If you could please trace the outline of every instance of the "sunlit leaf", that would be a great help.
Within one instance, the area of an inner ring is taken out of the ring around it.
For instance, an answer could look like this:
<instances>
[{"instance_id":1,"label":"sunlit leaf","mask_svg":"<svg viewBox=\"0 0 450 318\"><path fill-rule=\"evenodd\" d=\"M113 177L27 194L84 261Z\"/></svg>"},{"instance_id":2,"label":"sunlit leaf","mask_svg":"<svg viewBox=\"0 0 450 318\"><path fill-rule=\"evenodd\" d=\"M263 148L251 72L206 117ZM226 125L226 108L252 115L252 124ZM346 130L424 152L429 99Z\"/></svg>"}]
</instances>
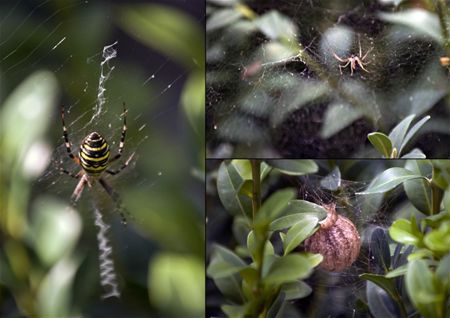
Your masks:
<instances>
[{"instance_id":1,"label":"sunlit leaf","mask_svg":"<svg viewBox=\"0 0 450 318\"><path fill-rule=\"evenodd\" d=\"M273 194L265 200L257 214L256 218L256 222L270 223L271 222L278 217L281 212L285 209L289 201L295 197L295 191L290 188L286 189L280 190Z\"/></svg>"},{"instance_id":2,"label":"sunlit leaf","mask_svg":"<svg viewBox=\"0 0 450 318\"><path fill-rule=\"evenodd\" d=\"M389 229L389 234L392 239L403 244L412 245L417 245L421 238L415 235L415 229L413 229L413 224L408 220L403 219L399 219L394 222Z\"/></svg>"},{"instance_id":3,"label":"sunlit leaf","mask_svg":"<svg viewBox=\"0 0 450 318\"><path fill-rule=\"evenodd\" d=\"M403 186L410 202L420 211L424 213L429 215L433 212L432 199L432 191L430 183L424 180L420 179L413 180L404 181ZM432 170L432 166L431 162L422 160L409 160L405 162L405 168L414 173L426 177L431 177Z\"/></svg>"},{"instance_id":4,"label":"sunlit leaf","mask_svg":"<svg viewBox=\"0 0 450 318\"><path fill-rule=\"evenodd\" d=\"M426 116L420 120L409 130L404 138L402 143L399 149L399 152L400 154L406 145L411 139L419 130L430 118L430 116Z\"/></svg>"},{"instance_id":5,"label":"sunlit leaf","mask_svg":"<svg viewBox=\"0 0 450 318\"><path fill-rule=\"evenodd\" d=\"M304 241L306 238L310 236L318 223L318 218L308 218L298 222L288 230L287 235L283 243L284 249L284 255L288 254L297 247L298 247L300 243Z\"/></svg>"},{"instance_id":6,"label":"sunlit leaf","mask_svg":"<svg viewBox=\"0 0 450 318\"><path fill-rule=\"evenodd\" d=\"M399 153L410 125L415 116L414 114L408 116L398 123L392 130L389 135L389 139L390 139L392 143L392 147L396 149L398 154Z\"/></svg>"}]
</instances>

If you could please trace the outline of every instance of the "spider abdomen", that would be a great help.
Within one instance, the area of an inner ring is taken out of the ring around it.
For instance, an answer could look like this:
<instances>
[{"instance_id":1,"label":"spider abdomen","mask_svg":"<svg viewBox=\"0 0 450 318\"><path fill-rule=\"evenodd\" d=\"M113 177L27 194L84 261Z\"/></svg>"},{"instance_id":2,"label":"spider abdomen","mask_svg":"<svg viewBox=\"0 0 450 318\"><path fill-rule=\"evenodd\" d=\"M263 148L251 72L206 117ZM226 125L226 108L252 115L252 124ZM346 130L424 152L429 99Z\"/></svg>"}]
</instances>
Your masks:
<instances>
[{"instance_id":1,"label":"spider abdomen","mask_svg":"<svg viewBox=\"0 0 450 318\"><path fill-rule=\"evenodd\" d=\"M82 167L88 174L93 175L99 174L103 172L107 167L108 162L110 154L109 150L109 146L105 139L97 132L92 132L85 138L81 144L79 153L80 163Z\"/></svg>"}]
</instances>

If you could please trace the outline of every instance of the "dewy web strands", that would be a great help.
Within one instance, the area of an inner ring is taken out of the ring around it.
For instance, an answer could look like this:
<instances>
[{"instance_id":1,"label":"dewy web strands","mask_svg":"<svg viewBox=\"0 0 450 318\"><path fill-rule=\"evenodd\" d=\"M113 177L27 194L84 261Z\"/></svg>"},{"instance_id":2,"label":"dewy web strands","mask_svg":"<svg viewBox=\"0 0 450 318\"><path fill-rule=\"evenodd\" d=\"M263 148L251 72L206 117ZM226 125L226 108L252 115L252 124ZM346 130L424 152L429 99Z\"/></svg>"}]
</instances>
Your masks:
<instances>
[{"instance_id":1,"label":"dewy web strands","mask_svg":"<svg viewBox=\"0 0 450 318\"><path fill-rule=\"evenodd\" d=\"M99 79L97 101L94 109L94 113L91 119L90 123L99 116L102 111L104 105L106 100L104 94L106 90L105 85L115 67L113 66L109 66L109 61L116 57L117 57L117 51L113 47L119 42L117 41L112 44L104 47L102 57L103 55L103 60L101 63L101 71Z\"/></svg>"}]
</instances>

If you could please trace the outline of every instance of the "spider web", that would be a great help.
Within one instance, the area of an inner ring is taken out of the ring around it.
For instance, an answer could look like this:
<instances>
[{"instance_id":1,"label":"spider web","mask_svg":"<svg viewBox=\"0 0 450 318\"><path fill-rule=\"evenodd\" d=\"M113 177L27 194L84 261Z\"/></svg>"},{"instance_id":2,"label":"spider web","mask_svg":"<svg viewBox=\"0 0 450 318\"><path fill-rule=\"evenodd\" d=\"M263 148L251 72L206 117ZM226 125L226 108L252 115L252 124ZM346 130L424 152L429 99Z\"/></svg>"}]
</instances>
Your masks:
<instances>
[{"instance_id":1,"label":"spider web","mask_svg":"<svg viewBox=\"0 0 450 318\"><path fill-rule=\"evenodd\" d=\"M178 141L182 130L176 121L179 116L179 96L188 72L170 58L152 51L117 30L110 32L109 28L113 24L112 5L107 3L100 4L93 1L69 1L56 5L49 1L2 1L0 5L0 73L9 80L1 83L2 93L8 94L26 77L34 71L44 68L52 72L64 86L61 102L65 107L65 118L73 153L78 154L80 141L91 131L99 131L110 145L111 154L116 155L123 123L123 102L128 109L127 132L123 156L110 169L117 169L132 153L136 153L129 166L116 177L106 177L113 188L120 194L129 185L144 189L150 194L155 191L160 183L171 183L166 174L165 162L143 156L154 143L164 143L166 148L175 149L179 146ZM85 189L77 208L83 218L87 218L86 228L95 223L99 229L98 236L101 283L106 288L104 297L120 295L111 258L112 245L124 245L125 240L117 238L111 245L108 239L116 234L125 235L133 230L128 227L114 226L120 218L107 194L97 185L90 189ZM81 169L68 157L62 134L59 107L54 113L54 125L50 134L54 142L42 150L38 159L50 164L33 186L34 195L49 193L59 196L67 203L78 181L60 172L61 167L76 174ZM152 165L152 173L142 173L139 165ZM139 223L139 218L131 218L131 222ZM74 71L74 65L80 66L80 70ZM103 42L98 38L107 39ZM128 81L123 81L125 75Z\"/></svg>"},{"instance_id":2,"label":"spider web","mask_svg":"<svg viewBox=\"0 0 450 318\"><path fill-rule=\"evenodd\" d=\"M441 134L429 137L432 142L418 144L426 154L442 155L440 145L450 132L444 128L441 116L450 117L441 98L448 94L449 72L439 64L439 57L446 54L432 35L388 22L396 8L388 1L358 3L322 1L276 1L269 2L243 1L239 10L225 6L229 1L209 0L210 12L207 24L207 128L208 156L213 157L264 157L268 154L277 156L313 158L334 157L373 156L367 141L367 133L377 130L388 133L393 126L406 116L413 113L420 117L430 113L431 120L421 133ZM346 64L335 59L333 52L344 60L359 55L359 42L363 56L369 53L363 62L368 73L356 65L352 77L350 65L340 71L338 66ZM438 19L433 15L433 23Z\"/></svg>"}]
</instances>

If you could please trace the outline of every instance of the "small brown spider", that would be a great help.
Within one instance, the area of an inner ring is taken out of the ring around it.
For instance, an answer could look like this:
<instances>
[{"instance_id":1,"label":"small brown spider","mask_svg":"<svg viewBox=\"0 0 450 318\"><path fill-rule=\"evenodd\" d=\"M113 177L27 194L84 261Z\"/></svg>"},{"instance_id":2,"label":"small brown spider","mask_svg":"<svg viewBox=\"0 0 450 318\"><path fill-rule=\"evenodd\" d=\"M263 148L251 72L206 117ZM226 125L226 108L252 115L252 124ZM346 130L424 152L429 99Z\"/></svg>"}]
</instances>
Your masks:
<instances>
[{"instance_id":1,"label":"small brown spider","mask_svg":"<svg viewBox=\"0 0 450 318\"><path fill-rule=\"evenodd\" d=\"M362 56L362 52L360 40L359 43L359 55L357 56L356 57L353 53L350 57L344 58L346 59L339 57L333 50L332 53L334 57L334 58L343 63L346 63L343 65L339 65L339 67L341 75L343 74L342 69L348 67L346 66L350 65L351 72L351 76L353 75L353 71L356 69L357 65L363 70L368 73L370 72L366 69L363 67L367 64L369 64L369 62L364 62L365 59L372 50L373 48L369 49L365 54L366 55Z\"/></svg>"}]
</instances>

